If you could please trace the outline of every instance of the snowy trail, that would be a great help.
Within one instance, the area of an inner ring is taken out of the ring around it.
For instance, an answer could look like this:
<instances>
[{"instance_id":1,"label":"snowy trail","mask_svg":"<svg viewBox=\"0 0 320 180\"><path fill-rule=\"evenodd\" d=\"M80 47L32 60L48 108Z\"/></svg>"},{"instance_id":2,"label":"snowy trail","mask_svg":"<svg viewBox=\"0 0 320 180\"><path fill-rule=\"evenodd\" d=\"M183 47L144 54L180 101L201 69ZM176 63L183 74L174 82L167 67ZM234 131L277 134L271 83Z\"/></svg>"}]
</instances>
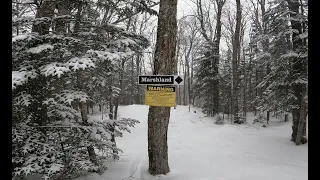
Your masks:
<instances>
[{"instance_id":1,"label":"snowy trail","mask_svg":"<svg viewBox=\"0 0 320 180\"><path fill-rule=\"evenodd\" d=\"M107 162L108 169L103 175L94 179L115 180L121 180L127 178L127 180L141 179L148 180L190 180L308 180L308 145L306 144L298 147L289 141L291 130L291 122L287 123L272 122L272 120L269 128L257 128L246 126L220 125L215 125L213 119L204 117L200 112L194 113L189 113L187 107L179 106L175 109L172 108L168 134L169 164L171 172L166 175L154 176L149 175L148 170L147 135L147 120L148 106L134 105L129 106L124 106L120 108L120 116L138 119L141 123L132 128L132 133L124 133L124 137L117 139L117 144L119 148L123 149L124 153L120 155L120 162Z\"/></svg>"}]
</instances>

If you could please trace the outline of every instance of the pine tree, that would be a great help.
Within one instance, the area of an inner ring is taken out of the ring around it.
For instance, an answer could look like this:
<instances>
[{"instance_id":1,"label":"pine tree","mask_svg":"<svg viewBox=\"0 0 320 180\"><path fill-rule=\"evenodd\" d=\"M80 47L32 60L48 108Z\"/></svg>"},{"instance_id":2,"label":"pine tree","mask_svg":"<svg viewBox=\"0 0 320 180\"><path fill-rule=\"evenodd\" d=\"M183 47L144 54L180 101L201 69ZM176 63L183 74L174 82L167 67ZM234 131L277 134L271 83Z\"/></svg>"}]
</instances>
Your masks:
<instances>
[{"instance_id":1,"label":"pine tree","mask_svg":"<svg viewBox=\"0 0 320 180\"><path fill-rule=\"evenodd\" d=\"M148 45L147 39L127 31L113 24L103 24L96 21L98 17L97 6L101 1L97 2L88 0L58 1L44 1L37 5L37 12L34 18L13 16L13 27L18 27L27 31L23 33L17 32L12 39L12 79L13 117L12 134L13 150L12 154L13 178L25 177L31 174L42 174L45 180L55 175L73 175L84 170L99 171L104 170L100 166L105 158L111 158L115 156L114 152L122 151L112 141L112 137L122 136L121 131L130 131L128 127L134 126L139 121L131 119L106 119L102 121L98 119L93 119L88 116L87 104L90 102L101 103L108 100L112 93L106 92L104 87L109 85L104 79L115 72L114 62L130 57ZM129 2L125 4L140 12L146 9L145 2ZM102 155L95 154L95 151L100 151ZM124 19L124 14L118 16Z\"/></svg>"},{"instance_id":2,"label":"pine tree","mask_svg":"<svg viewBox=\"0 0 320 180\"><path fill-rule=\"evenodd\" d=\"M197 80L195 83L194 88L196 92L199 96L203 102L202 107L201 107L203 112L209 116L214 116L217 111L217 110L214 109L213 90L212 92L214 82L217 77L213 67L212 60L214 55L214 51L212 50L210 45L206 44L208 45L204 47L203 46L201 54L205 55L197 59L196 60L195 77Z\"/></svg>"},{"instance_id":3,"label":"pine tree","mask_svg":"<svg viewBox=\"0 0 320 180\"><path fill-rule=\"evenodd\" d=\"M292 140L296 145L305 144L308 140L304 137L306 134L306 115L307 117L306 108L307 84L307 53L308 53L306 37L305 36L307 33L307 19L305 15L302 6L301 1L295 0L287 0L288 6L289 11L290 9L290 19L292 31L292 48L293 52L289 54L291 55L290 62L291 85L294 97L292 104L292 116L293 120L292 133Z\"/></svg>"},{"instance_id":4,"label":"pine tree","mask_svg":"<svg viewBox=\"0 0 320 180\"><path fill-rule=\"evenodd\" d=\"M219 71L220 47L221 32L222 22L221 24L222 9L226 1L224 0L220 0L215 2L217 7L216 18L217 19L214 37L213 39L207 34L207 30L205 29L206 23L204 19L204 13L202 7L203 5L201 0L198 0L197 3L198 18L200 23L201 31L202 36L206 40L202 48L202 57L197 60L198 67L196 71L197 85L196 83L195 88L200 97L203 102L202 107L202 111L209 116L213 116L219 112L219 78L220 80ZM209 23L208 27L212 27ZM212 33L212 29L210 29Z\"/></svg>"},{"instance_id":5,"label":"pine tree","mask_svg":"<svg viewBox=\"0 0 320 180\"><path fill-rule=\"evenodd\" d=\"M298 145L307 141L305 137L306 131L306 127L307 103L305 99L307 96L307 51L307 21L306 14L303 14L305 5L300 3L300 1L292 1L282 0L280 1L273 1L265 16L268 21L269 26L268 35L272 37L270 43L269 53L271 57L270 73L259 83L258 88L266 87L263 93L264 98L261 98L262 109L284 112L287 113L291 111L293 117L292 140ZM296 138L299 131L299 138Z\"/></svg>"}]
</instances>

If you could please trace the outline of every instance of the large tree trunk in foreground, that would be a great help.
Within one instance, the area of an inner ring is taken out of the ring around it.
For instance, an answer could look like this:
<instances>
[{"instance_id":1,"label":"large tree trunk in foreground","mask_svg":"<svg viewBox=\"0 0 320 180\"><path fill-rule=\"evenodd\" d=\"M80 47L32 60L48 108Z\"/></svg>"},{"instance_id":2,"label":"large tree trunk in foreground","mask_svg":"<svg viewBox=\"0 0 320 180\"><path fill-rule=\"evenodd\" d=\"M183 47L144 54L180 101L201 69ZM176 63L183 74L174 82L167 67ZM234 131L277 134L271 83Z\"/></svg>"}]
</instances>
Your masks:
<instances>
[{"instance_id":1,"label":"large tree trunk in foreground","mask_svg":"<svg viewBox=\"0 0 320 180\"><path fill-rule=\"evenodd\" d=\"M177 22L176 23L177 9L177 0L161 0L160 4L158 22L158 26L156 46L154 64L154 75L161 74L171 74L173 71L174 60L175 56L176 44ZM149 173L153 175L162 174L167 174L170 170L168 162L168 155L167 134L170 115L170 107L156 107L152 106L149 108L148 121L148 145L149 167Z\"/></svg>"},{"instance_id":2,"label":"large tree trunk in foreground","mask_svg":"<svg viewBox=\"0 0 320 180\"><path fill-rule=\"evenodd\" d=\"M304 96L306 95L306 84L300 83L295 83L292 87L293 92L297 99L293 100L293 105L296 107L292 109L293 126L292 127L292 141L299 145L300 143L304 144L307 142L306 135L306 123L305 119L307 114L306 103L304 100ZM292 13L291 14L292 18L291 23L292 28L298 31L293 33L292 37L293 45L293 51L304 51L305 42L298 37L302 32L302 27L301 22L293 19L298 18L299 14L299 10L300 4L298 0L287 0L288 6ZM306 75L307 69L307 59L300 57L291 57L292 71L293 76L302 76Z\"/></svg>"}]
</instances>

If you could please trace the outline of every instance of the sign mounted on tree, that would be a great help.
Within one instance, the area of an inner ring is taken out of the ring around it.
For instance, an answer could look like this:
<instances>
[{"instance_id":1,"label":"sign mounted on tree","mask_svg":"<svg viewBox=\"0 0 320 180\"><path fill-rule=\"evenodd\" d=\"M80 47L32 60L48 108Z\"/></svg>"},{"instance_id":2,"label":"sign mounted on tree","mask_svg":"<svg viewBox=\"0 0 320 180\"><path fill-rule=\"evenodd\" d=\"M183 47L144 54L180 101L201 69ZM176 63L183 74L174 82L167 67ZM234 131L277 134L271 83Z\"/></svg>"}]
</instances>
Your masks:
<instances>
[{"instance_id":1,"label":"sign mounted on tree","mask_svg":"<svg viewBox=\"0 0 320 180\"><path fill-rule=\"evenodd\" d=\"M176 91L175 87L163 86L159 86L147 85L146 94L145 99L146 105L153 106L170 107L174 107L176 104Z\"/></svg>"},{"instance_id":2,"label":"sign mounted on tree","mask_svg":"<svg viewBox=\"0 0 320 180\"><path fill-rule=\"evenodd\" d=\"M183 76L175 75L140 75L139 78L139 85L154 85L152 84L159 85L183 85L182 81L183 82L184 81Z\"/></svg>"}]
</instances>

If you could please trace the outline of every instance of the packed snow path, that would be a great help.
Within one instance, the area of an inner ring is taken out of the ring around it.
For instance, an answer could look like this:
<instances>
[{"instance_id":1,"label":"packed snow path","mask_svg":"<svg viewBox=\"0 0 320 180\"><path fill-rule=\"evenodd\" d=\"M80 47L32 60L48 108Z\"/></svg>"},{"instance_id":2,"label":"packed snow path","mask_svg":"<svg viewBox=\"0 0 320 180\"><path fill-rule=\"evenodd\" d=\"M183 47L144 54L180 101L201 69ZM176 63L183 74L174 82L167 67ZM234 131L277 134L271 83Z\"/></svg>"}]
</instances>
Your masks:
<instances>
[{"instance_id":1,"label":"packed snow path","mask_svg":"<svg viewBox=\"0 0 320 180\"><path fill-rule=\"evenodd\" d=\"M240 126L227 124L223 125L218 125L214 124L214 119L205 117L197 108L197 113L188 112L188 107L182 106L178 106L176 110L172 108L168 133L169 163L171 172L166 175L154 176L149 175L148 171L147 132L147 122L148 106L136 105L120 107L119 112L120 116L134 118L140 121L130 133L124 133L123 137L117 139L117 145L124 151L120 156L120 160L116 162L107 162L108 170L102 175L95 175L88 179L101 180L135 180L139 179L150 180L257 180L308 180L308 144L297 146L290 142L291 126L291 122L283 122L271 119L270 127L264 128L259 126L245 125ZM249 116L248 121L254 118Z\"/></svg>"}]
</instances>

